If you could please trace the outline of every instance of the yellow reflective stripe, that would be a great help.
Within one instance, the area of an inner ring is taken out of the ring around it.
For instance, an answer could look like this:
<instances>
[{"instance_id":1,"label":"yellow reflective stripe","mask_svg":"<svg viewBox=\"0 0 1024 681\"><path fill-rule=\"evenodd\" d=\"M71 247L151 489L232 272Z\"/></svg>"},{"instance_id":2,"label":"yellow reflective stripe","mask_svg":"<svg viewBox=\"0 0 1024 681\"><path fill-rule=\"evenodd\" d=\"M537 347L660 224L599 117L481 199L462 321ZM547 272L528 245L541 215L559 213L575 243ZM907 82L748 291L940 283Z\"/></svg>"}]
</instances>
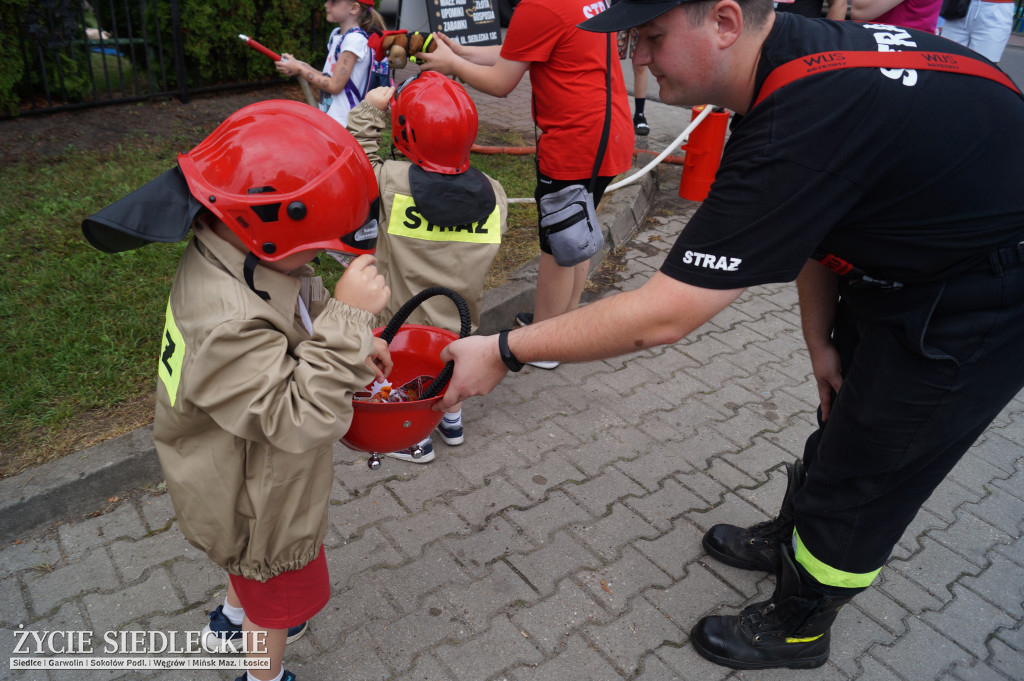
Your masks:
<instances>
[{"instance_id":1,"label":"yellow reflective stripe","mask_svg":"<svg viewBox=\"0 0 1024 681\"><path fill-rule=\"evenodd\" d=\"M500 243L501 238L500 219L500 211L497 205L489 216L483 221L448 227L434 225L426 220L417 209L412 197L400 194L395 194L389 218L388 233L397 236L432 241L453 241L473 243Z\"/></svg>"},{"instance_id":2,"label":"yellow reflective stripe","mask_svg":"<svg viewBox=\"0 0 1024 681\"><path fill-rule=\"evenodd\" d=\"M163 383L168 393L171 406L175 404L178 389L185 350L184 340L175 323L169 299L166 310L165 324L158 365L158 376Z\"/></svg>"},{"instance_id":3,"label":"yellow reflective stripe","mask_svg":"<svg viewBox=\"0 0 1024 681\"><path fill-rule=\"evenodd\" d=\"M867 588L874 580L882 568L867 573L854 573L842 571L828 565L814 557L802 542L798 533L794 529L794 549L796 561L818 582L823 585L847 588Z\"/></svg>"},{"instance_id":4,"label":"yellow reflective stripe","mask_svg":"<svg viewBox=\"0 0 1024 681\"><path fill-rule=\"evenodd\" d=\"M818 634L820 635L805 638L801 638L787 637L785 640L786 643L804 643L813 641L820 638L825 634Z\"/></svg>"}]
</instances>

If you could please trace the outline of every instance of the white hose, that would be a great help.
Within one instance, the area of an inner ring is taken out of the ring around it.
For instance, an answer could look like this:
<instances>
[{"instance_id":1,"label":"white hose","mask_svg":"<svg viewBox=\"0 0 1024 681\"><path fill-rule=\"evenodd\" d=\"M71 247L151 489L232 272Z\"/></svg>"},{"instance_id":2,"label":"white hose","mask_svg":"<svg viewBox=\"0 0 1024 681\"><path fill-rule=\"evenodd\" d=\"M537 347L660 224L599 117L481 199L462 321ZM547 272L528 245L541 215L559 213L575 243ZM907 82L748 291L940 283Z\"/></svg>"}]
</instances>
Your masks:
<instances>
[{"instance_id":1,"label":"white hose","mask_svg":"<svg viewBox=\"0 0 1024 681\"><path fill-rule=\"evenodd\" d=\"M659 155L638 171L620 181L610 185L606 188L605 193L611 192L632 184L656 167L668 155L687 142L690 134L713 110L712 105L706 105L677 138L666 147ZM534 203L535 199L531 198L509 198L508 203Z\"/></svg>"}]
</instances>

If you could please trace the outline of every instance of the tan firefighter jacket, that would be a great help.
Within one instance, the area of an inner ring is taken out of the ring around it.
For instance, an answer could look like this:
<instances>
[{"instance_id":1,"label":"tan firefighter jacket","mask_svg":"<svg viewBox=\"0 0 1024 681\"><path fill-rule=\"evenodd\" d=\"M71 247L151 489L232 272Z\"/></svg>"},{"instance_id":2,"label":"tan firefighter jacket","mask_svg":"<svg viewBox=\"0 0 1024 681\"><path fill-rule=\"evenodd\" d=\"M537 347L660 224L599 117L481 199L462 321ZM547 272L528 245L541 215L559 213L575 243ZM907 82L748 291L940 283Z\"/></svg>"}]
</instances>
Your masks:
<instances>
[{"instance_id":1,"label":"tan firefighter jacket","mask_svg":"<svg viewBox=\"0 0 1024 681\"><path fill-rule=\"evenodd\" d=\"M347 126L367 154L377 176L381 204L376 264L391 289L391 298L381 315L381 324L387 324L402 304L424 289L434 286L446 287L460 293L470 308L472 332L479 326L485 278L496 255L507 223L508 205L506 194L498 182L479 172L493 190L494 209L486 219L445 227L438 224L451 224L445 220L429 221L419 210L410 185L410 170L414 166L407 161L385 160L378 155L381 131L386 123L385 113L364 100L350 112ZM457 332L461 329L456 307L445 297L437 296L424 303L406 320L411 323L427 324Z\"/></svg>"},{"instance_id":2,"label":"tan firefighter jacket","mask_svg":"<svg viewBox=\"0 0 1024 681\"><path fill-rule=\"evenodd\" d=\"M301 568L316 556L327 529L329 496L333 481L332 444L347 432L352 416L351 393L373 381L373 371L364 363L371 350L372 314L335 301L308 265L286 276L263 266L255 267L253 286L271 296L264 301L243 281L244 254L198 224L175 274L169 300L160 358L154 439L179 524L187 540L232 574L263 581L280 573ZM312 323L312 335L306 330L298 305L300 290Z\"/></svg>"}]
</instances>

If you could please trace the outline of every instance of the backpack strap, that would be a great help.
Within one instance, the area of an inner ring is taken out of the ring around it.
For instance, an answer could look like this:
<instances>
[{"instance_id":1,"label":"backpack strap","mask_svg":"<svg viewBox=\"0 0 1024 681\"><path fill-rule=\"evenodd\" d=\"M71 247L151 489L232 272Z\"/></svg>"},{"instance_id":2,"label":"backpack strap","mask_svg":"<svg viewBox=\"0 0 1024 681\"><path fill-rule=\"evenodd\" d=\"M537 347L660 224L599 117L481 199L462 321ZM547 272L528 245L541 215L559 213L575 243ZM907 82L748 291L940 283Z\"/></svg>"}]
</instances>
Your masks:
<instances>
[{"instance_id":1,"label":"backpack strap","mask_svg":"<svg viewBox=\"0 0 1024 681\"><path fill-rule=\"evenodd\" d=\"M344 91L348 100L350 107L354 107L359 104L365 96L369 89L374 70L375 54L375 50L369 43L370 39L367 33L361 27L357 26L350 29L343 34L336 49L336 59L340 54L341 46L346 36L352 33L356 33L361 35L367 39L367 46L369 50L370 66L366 81L361 87L353 82L351 76L345 86Z\"/></svg>"},{"instance_id":2,"label":"backpack strap","mask_svg":"<svg viewBox=\"0 0 1024 681\"><path fill-rule=\"evenodd\" d=\"M1008 87L1020 96L1024 96L1008 76L996 67L975 58L940 52L887 52L865 51L829 51L803 56L776 67L765 80L755 101L754 107L778 89L806 76L847 68L874 68L928 70L971 75L986 78Z\"/></svg>"},{"instance_id":3,"label":"backpack strap","mask_svg":"<svg viewBox=\"0 0 1024 681\"><path fill-rule=\"evenodd\" d=\"M362 35L367 38L369 37L367 33L359 26L355 26L346 31L343 35L341 40L344 40L344 37L351 33L357 33Z\"/></svg>"},{"instance_id":4,"label":"backpack strap","mask_svg":"<svg viewBox=\"0 0 1024 681\"><path fill-rule=\"evenodd\" d=\"M334 58L337 60L341 52L341 47L346 36L352 33L357 33L362 35L368 39L366 32L360 27L356 26L348 30L342 35L335 48ZM333 29L336 31L340 31L340 27L339 29Z\"/></svg>"},{"instance_id":5,"label":"backpack strap","mask_svg":"<svg viewBox=\"0 0 1024 681\"><path fill-rule=\"evenodd\" d=\"M601 165L605 153L610 132L611 104L611 78L610 73L611 65L611 44L612 38L611 34L607 34L606 51L606 63L605 86L606 97L605 110L605 118L597 153L588 190L592 195L595 191Z\"/></svg>"}]
</instances>

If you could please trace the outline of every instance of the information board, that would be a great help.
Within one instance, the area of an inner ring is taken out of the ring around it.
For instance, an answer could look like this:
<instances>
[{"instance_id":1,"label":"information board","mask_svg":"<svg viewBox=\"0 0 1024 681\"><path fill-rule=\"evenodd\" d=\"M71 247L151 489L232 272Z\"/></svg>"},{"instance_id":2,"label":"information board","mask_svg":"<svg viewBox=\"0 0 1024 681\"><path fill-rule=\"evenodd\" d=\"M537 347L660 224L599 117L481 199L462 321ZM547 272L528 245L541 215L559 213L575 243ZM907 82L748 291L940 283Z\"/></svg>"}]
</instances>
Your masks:
<instances>
[{"instance_id":1,"label":"information board","mask_svg":"<svg viewBox=\"0 0 1024 681\"><path fill-rule=\"evenodd\" d=\"M501 45L501 33L497 0L427 0L428 17L431 31L438 31L464 45Z\"/></svg>"}]
</instances>

